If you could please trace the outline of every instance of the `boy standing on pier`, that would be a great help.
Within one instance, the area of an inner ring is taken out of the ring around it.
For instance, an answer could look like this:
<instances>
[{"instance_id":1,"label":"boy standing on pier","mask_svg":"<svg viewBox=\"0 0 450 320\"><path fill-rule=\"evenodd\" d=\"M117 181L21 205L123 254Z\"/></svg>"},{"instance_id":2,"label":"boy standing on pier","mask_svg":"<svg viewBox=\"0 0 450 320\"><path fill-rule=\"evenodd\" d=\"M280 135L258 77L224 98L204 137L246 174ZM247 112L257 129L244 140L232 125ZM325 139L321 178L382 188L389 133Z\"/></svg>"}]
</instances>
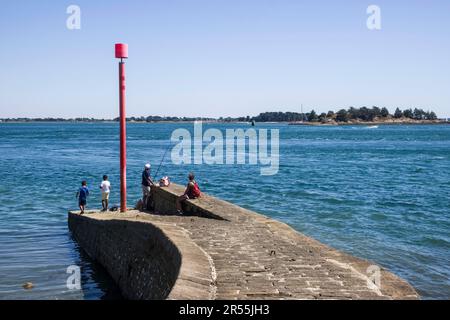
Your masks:
<instances>
[{"instance_id":1,"label":"boy standing on pier","mask_svg":"<svg viewBox=\"0 0 450 320\"><path fill-rule=\"evenodd\" d=\"M82 184L81 188L79 190L76 195L77 198L78 196L79 203L79 207L82 215L84 212L87 201L87 197L89 196L89 190L87 186L87 182L83 180L81 184Z\"/></svg>"},{"instance_id":2,"label":"boy standing on pier","mask_svg":"<svg viewBox=\"0 0 450 320\"><path fill-rule=\"evenodd\" d=\"M102 192L102 211L106 211L108 210L109 198L111 186L109 180L108 182L108 177L109 176L105 175L103 176L103 180L100 186L100 188Z\"/></svg>"}]
</instances>

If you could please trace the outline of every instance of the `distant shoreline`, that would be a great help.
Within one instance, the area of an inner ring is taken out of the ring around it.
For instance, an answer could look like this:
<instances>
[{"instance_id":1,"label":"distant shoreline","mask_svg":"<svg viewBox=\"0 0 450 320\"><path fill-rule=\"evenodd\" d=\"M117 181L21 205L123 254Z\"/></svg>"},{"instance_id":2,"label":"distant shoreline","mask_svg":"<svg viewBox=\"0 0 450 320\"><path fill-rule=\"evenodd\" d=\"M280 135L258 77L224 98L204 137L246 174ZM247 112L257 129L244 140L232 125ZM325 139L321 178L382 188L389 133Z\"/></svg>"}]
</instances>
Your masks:
<instances>
[{"instance_id":1,"label":"distant shoreline","mask_svg":"<svg viewBox=\"0 0 450 320\"><path fill-rule=\"evenodd\" d=\"M257 122L254 124L286 124L294 126L367 126L390 125L433 125L450 124L450 121L442 120L421 120L419 121L402 121L388 122L384 121L378 122L338 122L330 123L308 122L273 121ZM109 120L101 121L103 120L82 121L68 120L52 121L30 120L24 121L0 121L0 124L19 124L30 123L34 124L39 123L43 123L47 124L52 123L58 124L59 123L65 123L80 124L87 123L92 124L96 123L103 124L113 124L118 122L113 120ZM187 124L196 122L197 121L201 121L205 123L234 124L251 124L251 122L241 121L224 121L202 120L188 120L186 121L127 121L127 123L144 124L167 123L183 123Z\"/></svg>"},{"instance_id":2,"label":"distant shoreline","mask_svg":"<svg viewBox=\"0 0 450 320\"><path fill-rule=\"evenodd\" d=\"M327 123L313 122L290 122L289 125L299 125L320 126L351 126L358 125L367 126L390 125L431 125L450 124L450 121L442 120L413 120L415 121L407 120L402 121L372 121L368 122L360 121L338 122Z\"/></svg>"},{"instance_id":3,"label":"distant shoreline","mask_svg":"<svg viewBox=\"0 0 450 320\"><path fill-rule=\"evenodd\" d=\"M386 107L381 108L374 106L371 108L364 107L360 108L349 107L348 109L341 109L335 112L331 110L326 113L317 114L314 110L306 113L288 112L263 112L256 116L226 117L188 117L166 116L151 115L146 117L142 116L132 116L126 117L126 121L130 123L192 123L197 121L201 121L205 123L244 123L248 124L263 123L285 123L291 125L375 125L398 124L445 124L450 123L450 118L438 118L435 112L431 111L425 111L419 108L400 110L398 107L392 115ZM87 117L75 117L71 118L53 117L38 117L34 118L22 117L8 118L0 118L0 123L26 123L30 122L37 123L45 122L52 123L62 122L73 123L110 123L119 122L119 117L111 119Z\"/></svg>"}]
</instances>

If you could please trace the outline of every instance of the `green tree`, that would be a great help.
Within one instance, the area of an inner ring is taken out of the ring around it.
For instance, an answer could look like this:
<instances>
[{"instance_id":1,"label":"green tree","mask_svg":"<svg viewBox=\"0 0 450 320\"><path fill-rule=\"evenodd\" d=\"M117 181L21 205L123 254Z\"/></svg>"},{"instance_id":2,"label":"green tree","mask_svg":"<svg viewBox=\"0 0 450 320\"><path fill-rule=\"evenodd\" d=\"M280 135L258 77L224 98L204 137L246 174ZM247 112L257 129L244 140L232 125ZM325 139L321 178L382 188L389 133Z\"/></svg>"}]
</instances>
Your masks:
<instances>
[{"instance_id":1,"label":"green tree","mask_svg":"<svg viewBox=\"0 0 450 320\"><path fill-rule=\"evenodd\" d=\"M313 110L311 110L311 111L308 115L308 121L311 122L317 122L319 120L318 117L317 113Z\"/></svg>"},{"instance_id":2,"label":"green tree","mask_svg":"<svg viewBox=\"0 0 450 320\"><path fill-rule=\"evenodd\" d=\"M367 107L363 107L359 109L359 119L363 120L364 121L371 121L373 117L370 111Z\"/></svg>"},{"instance_id":3,"label":"green tree","mask_svg":"<svg viewBox=\"0 0 450 320\"><path fill-rule=\"evenodd\" d=\"M403 116L403 112L397 107L394 113L394 117L398 119L398 118L402 118Z\"/></svg>"},{"instance_id":4,"label":"green tree","mask_svg":"<svg viewBox=\"0 0 450 320\"><path fill-rule=\"evenodd\" d=\"M404 117L409 118L411 118L412 120L413 116L413 112L412 109L405 109L403 112Z\"/></svg>"},{"instance_id":5,"label":"green tree","mask_svg":"<svg viewBox=\"0 0 450 320\"><path fill-rule=\"evenodd\" d=\"M326 116L327 118L334 119L335 117L335 112L330 110L330 112L329 110Z\"/></svg>"},{"instance_id":6,"label":"green tree","mask_svg":"<svg viewBox=\"0 0 450 320\"><path fill-rule=\"evenodd\" d=\"M348 110L342 109L338 111L336 115L336 121L341 122L347 122L349 119L349 115L347 111Z\"/></svg>"},{"instance_id":7,"label":"green tree","mask_svg":"<svg viewBox=\"0 0 450 320\"><path fill-rule=\"evenodd\" d=\"M326 122L327 116L327 114L325 113L321 113L319 116L319 121L322 122Z\"/></svg>"},{"instance_id":8,"label":"green tree","mask_svg":"<svg viewBox=\"0 0 450 320\"><path fill-rule=\"evenodd\" d=\"M380 112L381 117L384 117L385 118L389 116L390 114L387 108L385 107L383 107Z\"/></svg>"},{"instance_id":9,"label":"green tree","mask_svg":"<svg viewBox=\"0 0 450 320\"><path fill-rule=\"evenodd\" d=\"M436 120L437 118L437 116L435 112L432 111L430 112L429 113L427 120Z\"/></svg>"},{"instance_id":10,"label":"green tree","mask_svg":"<svg viewBox=\"0 0 450 320\"><path fill-rule=\"evenodd\" d=\"M348 109L347 116L350 119L358 119L360 116L360 110L356 108L352 107L351 107Z\"/></svg>"},{"instance_id":11,"label":"green tree","mask_svg":"<svg viewBox=\"0 0 450 320\"><path fill-rule=\"evenodd\" d=\"M379 107L373 106L369 113L369 117L372 119L376 117L380 117L381 115L381 109Z\"/></svg>"},{"instance_id":12,"label":"green tree","mask_svg":"<svg viewBox=\"0 0 450 320\"><path fill-rule=\"evenodd\" d=\"M413 114L414 119L418 120L422 120L424 118L425 114L425 112L421 109L415 108Z\"/></svg>"}]
</instances>

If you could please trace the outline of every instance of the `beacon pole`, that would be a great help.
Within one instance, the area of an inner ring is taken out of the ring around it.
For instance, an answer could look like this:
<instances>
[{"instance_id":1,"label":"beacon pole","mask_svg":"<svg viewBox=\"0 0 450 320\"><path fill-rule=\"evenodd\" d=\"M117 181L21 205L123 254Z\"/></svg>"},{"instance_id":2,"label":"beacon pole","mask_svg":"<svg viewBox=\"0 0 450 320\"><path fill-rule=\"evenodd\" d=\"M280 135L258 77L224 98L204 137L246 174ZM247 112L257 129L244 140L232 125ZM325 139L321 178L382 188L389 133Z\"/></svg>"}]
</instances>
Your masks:
<instances>
[{"instance_id":1,"label":"beacon pole","mask_svg":"<svg viewBox=\"0 0 450 320\"><path fill-rule=\"evenodd\" d=\"M120 212L126 212L127 208L126 197L126 121L125 98L125 93L126 89L125 84L125 64L123 60L128 58L128 44L115 44L115 57L120 59L119 66L119 93L120 115Z\"/></svg>"}]
</instances>

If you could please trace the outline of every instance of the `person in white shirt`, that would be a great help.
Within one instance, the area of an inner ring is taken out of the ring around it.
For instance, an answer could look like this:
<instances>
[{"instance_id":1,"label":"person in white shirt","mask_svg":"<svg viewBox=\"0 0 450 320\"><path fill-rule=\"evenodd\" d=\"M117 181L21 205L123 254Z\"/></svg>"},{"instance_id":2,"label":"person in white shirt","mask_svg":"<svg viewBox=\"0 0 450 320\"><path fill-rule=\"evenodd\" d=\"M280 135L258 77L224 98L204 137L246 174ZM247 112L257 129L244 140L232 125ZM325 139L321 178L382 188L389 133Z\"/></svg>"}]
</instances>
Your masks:
<instances>
[{"instance_id":1,"label":"person in white shirt","mask_svg":"<svg viewBox=\"0 0 450 320\"><path fill-rule=\"evenodd\" d=\"M108 210L109 200L109 196L111 188L111 185L109 181L108 182L108 177L109 176L105 175L103 176L103 180L100 186L100 188L102 192L102 211L106 211Z\"/></svg>"}]
</instances>

